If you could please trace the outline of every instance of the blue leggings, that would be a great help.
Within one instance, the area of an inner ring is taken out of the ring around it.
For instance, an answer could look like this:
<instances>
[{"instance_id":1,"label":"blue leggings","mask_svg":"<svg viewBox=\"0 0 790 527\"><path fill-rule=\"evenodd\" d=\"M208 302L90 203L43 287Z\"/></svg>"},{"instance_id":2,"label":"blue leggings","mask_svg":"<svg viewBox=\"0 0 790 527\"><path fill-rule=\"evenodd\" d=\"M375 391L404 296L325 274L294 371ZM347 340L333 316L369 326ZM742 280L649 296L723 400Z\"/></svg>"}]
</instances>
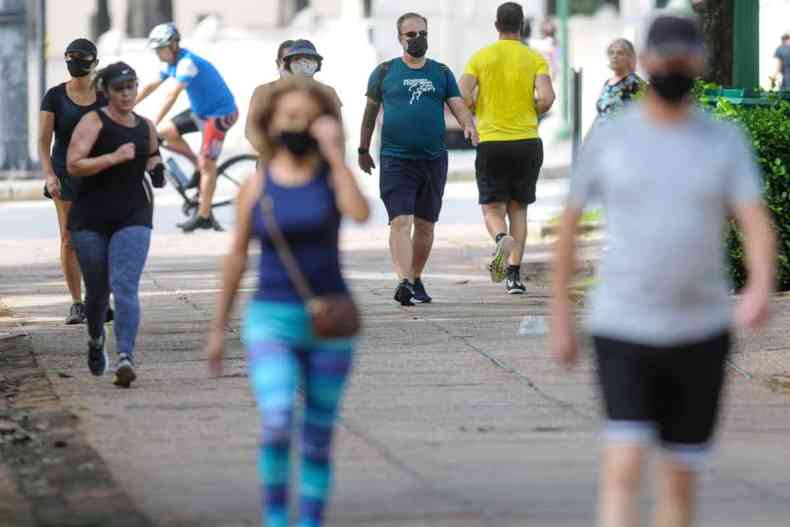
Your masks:
<instances>
[{"instance_id":1,"label":"blue leggings","mask_svg":"<svg viewBox=\"0 0 790 527\"><path fill-rule=\"evenodd\" d=\"M111 290L114 296L115 304L114 332L116 336L118 353L133 354L140 321L139 284L149 248L152 229L142 226L130 226L110 234L86 230L71 231L71 239L76 252L85 283L85 306L89 333L92 338L99 338L102 334Z\"/></svg>"},{"instance_id":2,"label":"blue leggings","mask_svg":"<svg viewBox=\"0 0 790 527\"><path fill-rule=\"evenodd\" d=\"M300 527L319 527L322 523L331 483L331 449L332 435L346 379L351 369L352 340L320 341L310 335L309 320L302 305L257 302L250 303L245 324L245 341L248 349L250 377L262 418L262 436L260 448L259 470L263 486L264 525L268 527L288 527L288 492L290 476L290 456L294 408L301 381L304 395L304 418L301 427L302 462L300 488Z\"/></svg>"}]
</instances>

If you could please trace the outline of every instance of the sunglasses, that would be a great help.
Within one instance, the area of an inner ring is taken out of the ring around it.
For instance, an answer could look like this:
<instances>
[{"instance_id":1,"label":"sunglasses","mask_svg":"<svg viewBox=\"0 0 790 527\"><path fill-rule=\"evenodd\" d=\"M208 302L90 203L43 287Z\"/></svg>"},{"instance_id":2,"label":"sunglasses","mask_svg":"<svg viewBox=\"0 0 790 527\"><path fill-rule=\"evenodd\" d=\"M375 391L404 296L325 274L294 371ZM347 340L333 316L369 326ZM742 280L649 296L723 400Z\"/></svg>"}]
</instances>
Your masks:
<instances>
[{"instance_id":1,"label":"sunglasses","mask_svg":"<svg viewBox=\"0 0 790 527\"><path fill-rule=\"evenodd\" d=\"M410 31L405 33L401 33L401 36L405 36L409 39L413 39L419 37L417 36L423 37L427 37L428 33L426 30L423 30L418 32L414 31Z\"/></svg>"}]
</instances>

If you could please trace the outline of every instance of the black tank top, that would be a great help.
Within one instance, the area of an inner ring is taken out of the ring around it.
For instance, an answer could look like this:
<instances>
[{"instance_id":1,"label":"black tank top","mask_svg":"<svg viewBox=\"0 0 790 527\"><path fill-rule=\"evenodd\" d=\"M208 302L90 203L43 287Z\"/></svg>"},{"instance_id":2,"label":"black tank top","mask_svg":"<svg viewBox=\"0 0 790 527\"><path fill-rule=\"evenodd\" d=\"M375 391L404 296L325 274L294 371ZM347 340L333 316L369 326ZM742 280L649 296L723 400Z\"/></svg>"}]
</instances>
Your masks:
<instances>
[{"instance_id":1,"label":"black tank top","mask_svg":"<svg viewBox=\"0 0 790 527\"><path fill-rule=\"evenodd\" d=\"M145 171L150 149L150 134L148 121L134 113L139 123L132 127L128 127L115 122L101 109L96 111L102 121L102 128L88 157L96 157L115 152L122 145L129 142L134 143L136 155L133 160L111 167L93 176L80 178L79 192L70 211L68 225L69 230L89 230L110 234L128 226L143 226L152 227L153 205L153 192L150 184L145 176Z\"/></svg>"}]
</instances>

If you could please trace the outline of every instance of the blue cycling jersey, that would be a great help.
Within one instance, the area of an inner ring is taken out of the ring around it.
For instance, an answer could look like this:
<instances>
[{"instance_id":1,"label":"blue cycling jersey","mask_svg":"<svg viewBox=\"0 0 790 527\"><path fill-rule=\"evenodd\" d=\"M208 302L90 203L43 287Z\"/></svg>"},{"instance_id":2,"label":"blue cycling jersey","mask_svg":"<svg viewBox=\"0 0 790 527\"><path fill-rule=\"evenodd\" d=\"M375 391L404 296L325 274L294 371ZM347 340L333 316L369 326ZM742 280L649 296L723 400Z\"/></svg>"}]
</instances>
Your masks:
<instances>
[{"instance_id":1,"label":"blue cycling jersey","mask_svg":"<svg viewBox=\"0 0 790 527\"><path fill-rule=\"evenodd\" d=\"M221 117L235 112L237 109L234 97L220 74L214 66L206 60L186 49L182 48L179 52L177 60L175 64L164 63L160 72L160 79L175 78L178 82L184 84L189 98L192 111L201 118Z\"/></svg>"}]
</instances>

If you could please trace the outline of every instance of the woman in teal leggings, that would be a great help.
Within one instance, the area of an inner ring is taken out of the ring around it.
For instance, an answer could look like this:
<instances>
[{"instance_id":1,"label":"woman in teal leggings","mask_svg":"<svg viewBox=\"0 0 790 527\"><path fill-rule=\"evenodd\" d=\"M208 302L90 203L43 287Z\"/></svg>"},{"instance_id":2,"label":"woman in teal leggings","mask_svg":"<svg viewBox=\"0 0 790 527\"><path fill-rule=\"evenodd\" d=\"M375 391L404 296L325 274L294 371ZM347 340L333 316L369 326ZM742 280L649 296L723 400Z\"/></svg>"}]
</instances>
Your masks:
<instances>
[{"instance_id":1,"label":"woman in teal leggings","mask_svg":"<svg viewBox=\"0 0 790 527\"><path fill-rule=\"evenodd\" d=\"M254 177L250 177L239 195L237 221L231 252L225 260L224 283L208 347L212 373L221 374L223 333L246 263L250 239L259 238L261 245L259 284L244 321L244 340L247 347L250 378L262 416L262 433L259 468L264 490L264 524L268 527L288 527L288 496L294 407L300 383L304 392L304 420L300 425L302 437L299 527L321 526L331 481L331 438L345 382L352 366L352 341L348 339L319 339L313 333L304 300L295 289L272 243L260 203L264 199L273 205L272 212L315 296L348 293L340 268L338 236L342 215L361 222L369 217L368 205L344 159L342 129L336 104L317 83L306 79L291 79L278 84L263 105L259 134L266 138L261 151L262 168Z\"/></svg>"}]
</instances>

